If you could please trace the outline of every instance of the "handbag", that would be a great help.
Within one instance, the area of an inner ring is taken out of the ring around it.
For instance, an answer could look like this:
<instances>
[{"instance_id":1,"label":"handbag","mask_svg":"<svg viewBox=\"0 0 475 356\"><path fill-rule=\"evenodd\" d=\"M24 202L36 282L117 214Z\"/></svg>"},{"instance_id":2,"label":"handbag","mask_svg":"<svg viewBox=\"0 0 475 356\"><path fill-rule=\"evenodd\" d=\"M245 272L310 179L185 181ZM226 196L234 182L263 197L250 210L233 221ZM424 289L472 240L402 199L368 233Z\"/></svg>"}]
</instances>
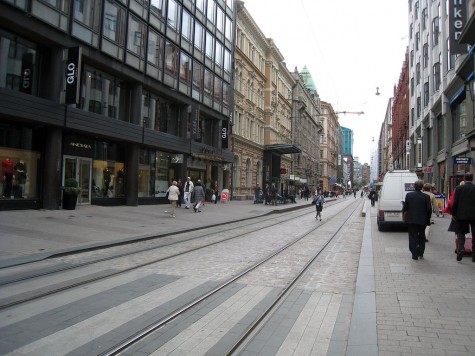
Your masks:
<instances>
[{"instance_id":1,"label":"handbag","mask_svg":"<svg viewBox=\"0 0 475 356\"><path fill-rule=\"evenodd\" d=\"M214 193L211 198L212 201L215 201L216 200L216 196Z\"/></svg>"}]
</instances>

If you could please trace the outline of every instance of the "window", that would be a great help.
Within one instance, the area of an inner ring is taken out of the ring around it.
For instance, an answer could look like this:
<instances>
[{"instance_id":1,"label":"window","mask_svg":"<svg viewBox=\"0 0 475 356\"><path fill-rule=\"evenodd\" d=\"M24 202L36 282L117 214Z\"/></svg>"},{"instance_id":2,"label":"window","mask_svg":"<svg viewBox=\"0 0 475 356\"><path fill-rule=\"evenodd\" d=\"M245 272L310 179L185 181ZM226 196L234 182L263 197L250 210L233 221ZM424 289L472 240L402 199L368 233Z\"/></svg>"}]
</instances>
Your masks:
<instances>
[{"instance_id":1,"label":"window","mask_svg":"<svg viewBox=\"0 0 475 356\"><path fill-rule=\"evenodd\" d=\"M417 105L416 103L417 111L417 119L419 119L421 115L422 110L421 105L421 97L419 97L421 96L417 97Z\"/></svg>"},{"instance_id":2,"label":"window","mask_svg":"<svg viewBox=\"0 0 475 356\"><path fill-rule=\"evenodd\" d=\"M424 83L424 108L426 108L428 106L429 102L429 83L428 81Z\"/></svg>"},{"instance_id":3,"label":"window","mask_svg":"<svg viewBox=\"0 0 475 356\"><path fill-rule=\"evenodd\" d=\"M416 68L416 85L419 85L420 84L421 76L420 63L417 63Z\"/></svg>"},{"instance_id":4,"label":"window","mask_svg":"<svg viewBox=\"0 0 475 356\"><path fill-rule=\"evenodd\" d=\"M157 16L163 18L164 16L165 10L164 3L163 5L164 0L150 0L151 4L150 8L151 12L155 14Z\"/></svg>"},{"instance_id":5,"label":"window","mask_svg":"<svg viewBox=\"0 0 475 356\"><path fill-rule=\"evenodd\" d=\"M168 26L176 31L178 29L180 20L180 11L181 7L177 4L175 0L169 0L168 3L168 7L167 20Z\"/></svg>"},{"instance_id":6,"label":"window","mask_svg":"<svg viewBox=\"0 0 475 356\"><path fill-rule=\"evenodd\" d=\"M45 3L58 10L64 13L67 13L69 10L69 6L70 0L39 0L44 3Z\"/></svg>"},{"instance_id":7,"label":"window","mask_svg":"<svg viewBox=\"0 0 475 356\"><path fill-rule=\"evenodd\" d=\"M193 20L191 16L187 11L183 11L183 15L182 28L181 33L183 38L191 42L192 38Z\"/></svg>"},{"instance_id":8,"label":"window","mask_svg":"<svg viewBox=\"0 0 475 356\"><path fill-rule=\"evenodd\" d=\"M455 67L455 63L456 55L451 54L450 43L450 41L451 40L447 39L447 72Z\"/></svg>"},{"instance_id":9,"label":"window","mask_svg":"<svg viewBox=\"0 0 475 356\"><path fill-rule=\"evenodd\" d=\"M214 60L214 49L215 43L214 38L210 32L206 31L206 55L209 59Z\"/></svg>"},{"instance_id":10,"label":"window","mask_svg":"<svg viewBox=\"0 0 475 356\"><path fill-rule=\"evenodd\" d=\"M441 81L440 62L438 62L434 64L433 69L434 87L434 91L438 91L440 87Z\"/></svg>"},{"instance_id":11,"label":"window","mask_svg":"<svg viewBox=\"0 0 475 356\"><path fill-rule=\"evenodd\" d=\"M229 109L230 97L231 94L230 87L231 86L224 82L223 83L223 104L224 108Z\"/></svg>"},{"instance_id":12,"label":"window","mask_svg":"<svg viewBox=\"0 0 475 356\"><path fill-rule=\"evenodd\" d=\"M215 76L214 83L214 102L220 106L222 104L222 100L223 82L220 78L216 77Z\"/></svg>"},{"instance_id":13,"label":"window","mask_svg":"<svg viewBox=\"0 0 475 356\"><path fill-rule=\"evenodd\" d=\"M414 108L412 108L411 111L411 127L414 127L415 123L415 115Z\"/></svg>"},{"instance_id":14,"label":"window","mask_svg":"<svg viewBox=\"0 0 475 356\"><path fill-rule=\"evenodd\" d=\"M150 129L160 131L160 102L159 98L155 95L147 91L143 91L142 98L142 113L143 117L142 119L142 123L144 127Z\"/></svg>"},{"instance_id":15,"label":"window","mask_svg":"<svg viewBox=\"0 0 475 356\"><path fill-rule=\"evenodd\" d=\"M414 16L416 20L419 18L419 1L417 1L415 2L414 11Z\"/></svg>"},{"instance_id":16,"label":"window","mask_svg":"<svg viewBox=\"0 0 475 356\"><path fill-rule=\"evenodd\" d=\"M152 64L157 67L162 67L163 45L163 38L154 31L150 30L148 40L148 45L147 58L148 62Z\"/></svg>"},{"instance_id":17,"label":"window","mask_svg":"<svg viewBox=\"0 0 475 356\"><path fill-rule=\"evenodd\" d=\"M119 119L121 114L120 99L121 90L120 81L116 78L100 71L95 70L89 67L86 67L82 83L80 109L93 112L98 114L117 119Z\"/></svg>"},{"instance_id":18,"label":"window","mask_svg":"<svg viewBox=\"0 0 475 356\"><path fill-rule=\"evenodd\" d=\"M411 78L410 81L410 86L411 96L415 95L414 94L414 78Z\"/></svg>"},{"instance_id":19,"label":"window","mask_svg":"<svg viewBox=\"0 0 475 356\"><path fill-rule=\"evenodd\" d=\"M191 87L191 58L187 54L182 51L180 55L180 81L185 84Z\"/></svg>"},{"instance_id":20,"label":"window","mask_svg":"<svg viewBox=\"0 0 475 356\"><path fill-rule=\"evenodd\" d=\"M177 77L176 76L178 72L178 64L179 52L178 47L169 41L167 39L165 46L165 71L175 77Z\"/></svg>"},{"instance_id":21,"label":"window","mask_svg":"<svg viewBox=\"0 0 475 356\"><path fill-rule=\"evenodd\" d=\"M423 47L423 68L427 68L429 60L429 47L428 43L425 43Z\"/></svg>"},{"instance_id":22,"label":"window","mask_svg":"<svg viewBox=\"0 0 475 356\"><path fill-rule=\"evenodd\" d=\"M216 5L214 0L207 0L207 18L210 23L215 24L216 18Z\"/></svg>"},{"instance_id":23,"label":"window","mask_svg":"<svg viewBox=\"0 0 475 356\"><path fill-rule=\"evenodd\" d=\"M216 45L215 64L220 68L224 67L223 66L223 46L220 42L216 41Z\"/></svg>"},{"instance_id":24,"label":"window","mask_svg":"<svg viewBox=\"0 0 475 356\"><path fill-rule=\"evenodd\" d=\"M204 94L209 97L212 97L213 95L213 76L212 72L207 69L205 69L204 76Z\"/></svg>"},{"instance_id":25,"label":"window","mask_svg":"<svg viewBox=\"0 0 475 356\"><path fill-rule=\"evenodd\" d=\"M428 12L428 8L426 7L425 7L422 12L422 27L424 31L427 27Z\"/></svg>"},{"instance_id":26,"label":"window","mask_svg":"<svg viewBox=\"0 0 475 356\"><path fill-rule=\"evenodd\" d=\"M201 101L202 99L203 84L204 76L204 67L198 61L194 60L193 61L193 72L192 93L192 97L197 100Z\"/></svg>"},{"instance_id":27,"label":"window","mask_svg":"<svg viewBox=\"0 0 475 356\"><path fill-rule=\"evenodd\" d=\"M145 24L141 22L130 14L129 21L128 36L127 49L142 59L145 54L144 44L145 46Z\"/></svg>"},{"instance_id":28,"label":"window","mask_svg":"<svg viewBox=\"0 0 475 356\"><path fill-rule=\"evenodd\" d=\"M419 51L420 41L420 32L418 32L416 33L415 44L415 48L416 52Z\"/></svg>"},{"instance_id":29,"label":"window","mask_svg":"<svg viewBox=\"0 0 475 356\"><path fill-rule=\"evenodd\" d=\"M118 6L115 2L110 0L106 0L105 4L104 13L103 35L115 43L121 45L123 44L125 23L125 11L122 7Z\"/></svg>"},{"instance_id":30,"label":"window","mask_svg":"<svg viewBox=\"0 0 475 356\"><path fill-rule=\"evenodd\" d=\"M89 0L75 0L73 5L74 11L74 19L89 28L98 33L100 24L101 1Z\"/></svg>"},{"instance_id":31,"label":"window","mask_svg":"<svg viewBox=\"0 0 475 356\"><path fill-rule=\"evenodd\" d=\"M232 21L230 17L226 16L225 31L225 38L230 41L232 41Z\"/></svg>"},{"instance_id":32,"label":"window","mask_svg":"<svg viewBox=\"0 0 475 356\"><path fill-rule=\"evenodd\" d=\"M433 39L432 43L434 47L435 46L438 45L439 41L439 35L440 31L439 24L439 17L435 17L432 22L432 33Z\"/></svg>"},{"instance_id":33,"label":"window","mask_svg":"<svg viewBox=\"0 0 475 356\"><path fill-rule=\"evenodd\" d=\"M245 177L246 183L246 187L252 187L252 164L250 159L248 158L246 161L246 179Z\"/></svg>"},{"instance_id":34,"label":"window","mask_svg":"<svg viewBox=\"0 0 475 356\"><path fill-rule=\"evenodd\" d=\"M432 128L427 128L426 141L427 157L431 157L432 155L432 138L433 132Z\"/></svg>"},{"instance_id":35,"label":"window","mask_svg":"<svg viewBox=\"0 0 475 356\"><path fill-rule=\"evenodd\" d=\"M202 25L197 21L195 21L195 25L194 44L195 48L199 51L202 52L204 48L204 29Z\"/></svg>"},{"instance_id":36,"label":"window","mask_svg":"<svg viewBox=\"0 0 475 356\"><path fill-rule=\"evenodd\" d=\"M200 12L204 14L205 10L205 0L197 0L195 1L197 10L201 11Z\"/></svg>"},{"instance_id":37,"label":"window","mask_svg":"<svg viewBox=\"0 0 475 356\"><path fill-rule=\"evenodd\" d=\"M452 142L455 142L464 137L467 131L467 123L466 102L464 98L463 101L457 103L451 106L452 120Z\"/></svg>"},{"instance_id":38,"label":"window","mask_svg":"<svg viewBox=\"0 0 475 356\"><path fill-rule=\"evenodd\" d=\"M224 68L225 72L230 73L231 73L231 53L229 50L225 49L224 52Z\"/></svg>"},{"instance_id":39,"label":"window","mask_svg":"<svg viewBox=\"0 0 475 356\"><path fill-rule=\"evenodd\" d=\"M20 38L7 34L2 33L0 37L0 42L2 45L2 54L0 57L0 87L22 92L29 94L35 94L37 82L37 56L36 51L33 46Z\"/></svg>"},{"instance_id":40,"label":"window","mask_svg":"<svg viewBox=\"0 0 475 356\"><path fill-rule=\"evenodd\" d=\"M225 17L224 12L218 5L217 10L216 25L217 29L220 33L224 33L225 29Z\"/></svg>"}]
</instances>

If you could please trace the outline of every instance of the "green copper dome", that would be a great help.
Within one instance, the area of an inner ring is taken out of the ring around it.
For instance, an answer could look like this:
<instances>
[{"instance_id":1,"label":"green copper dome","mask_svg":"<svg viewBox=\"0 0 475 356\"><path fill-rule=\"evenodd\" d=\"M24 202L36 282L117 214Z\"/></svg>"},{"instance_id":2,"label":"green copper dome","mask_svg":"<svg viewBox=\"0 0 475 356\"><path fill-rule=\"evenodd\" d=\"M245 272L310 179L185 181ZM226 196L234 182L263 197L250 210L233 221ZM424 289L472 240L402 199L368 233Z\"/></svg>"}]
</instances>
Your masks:
<instances>
[{"instance_id":1,"label":"green copper dome","mask_svg":"<svg viewBox=\"0 0 475 356\"><path fill-rule=\"evenodd\" d=\"M305 65L300 73L300 74L303 78L304 79L306 88L313 94L317 94L317 90L315 84L311 75L306 66Z\"/></svg>"}]
</instances>

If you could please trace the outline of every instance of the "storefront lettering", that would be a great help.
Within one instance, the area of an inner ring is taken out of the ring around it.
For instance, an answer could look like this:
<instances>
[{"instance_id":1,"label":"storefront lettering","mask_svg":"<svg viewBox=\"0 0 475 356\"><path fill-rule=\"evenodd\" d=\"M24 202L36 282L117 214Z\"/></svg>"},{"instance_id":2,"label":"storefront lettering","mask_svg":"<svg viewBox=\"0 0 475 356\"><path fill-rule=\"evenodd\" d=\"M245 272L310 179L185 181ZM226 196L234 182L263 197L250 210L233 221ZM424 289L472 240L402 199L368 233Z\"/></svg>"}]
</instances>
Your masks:
<instances>
[{"instance_id":1,"label":"storefront lettering","mask_svg":"<svg viewBox=\"0 0 475 356\"><path fill-rule=\"evenodd\" d=\"M223 139L227 138L227 129L228 128L224 127L223 126L221 136Z\"/></svg>"},{"instance_id":2,"label":"storefront lettering","mask_svg":"<svg viewBox=\"0 0 475 356\"><path fill-rule=\"evenodd\" d=\"M67 66L67 83L70 84L74 84L75 80L75 79L77 76L76 68L75 63L69 63Z\"/></svg>"},{"instance_id":3,"label":"storefront lettering","mask_svg":"<svg viewBox=\"0 0 475 356\"><path fill-rule=\"evenodd\" d=\"M31 79L31 70L27 68L23 72L22 82L22 86L24 89L28 89L30 87Z\"/></svg>"},{"instance_id":4,"label":"storefront lettering","mask_svg":"<svg viewBox=\"0 0 475 356\"><path fill-rule=\"evenodd\" d=\"M70 142L69 145L73 147L80 148L88 149L92 149L92 146L88 144L86 144L75 142Z\"/></svg>"}]
</instances>

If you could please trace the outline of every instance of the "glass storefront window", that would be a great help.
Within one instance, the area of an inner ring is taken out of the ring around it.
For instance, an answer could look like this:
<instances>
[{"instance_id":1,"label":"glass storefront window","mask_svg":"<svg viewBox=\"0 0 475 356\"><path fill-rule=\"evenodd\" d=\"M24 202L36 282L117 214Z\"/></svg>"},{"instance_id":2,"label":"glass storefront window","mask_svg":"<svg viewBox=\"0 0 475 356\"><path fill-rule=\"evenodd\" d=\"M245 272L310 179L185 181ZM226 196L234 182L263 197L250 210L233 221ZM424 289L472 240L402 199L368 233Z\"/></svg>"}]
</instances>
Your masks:
<instances>
[{"instance_id":1,"label":"glass storefront window","mask_svg":"<svg viewBox=\"0 0 475 356\"><path fill-rule=\"evenodd\" d=\"M0 126L0 160L2 164L1 168L0 191L2 199L24 199L39 198L39 176L41 156L39 145L41 133L32 129L19 125L13 125L2 123Z\"/></svg>"},{"instance_id":2,"label":"glass storefront window","mask_svg":"<svg viewBox=\"0 0 475 356\"><path fill-rule=\"evenodd\" d=\"M99 198L104 198L125 197L125 179L124 162L93 160L92 181L92 193L91 195L93 200Z\"/></svg>"},{"instance_id":3,"label":"glass storefront window","mask_svg":"<svg viewBox=\"0 0 475 356\"><path fill-rule=\"evenodd\" d=\"M126 183L125 176L124 154L123 147L118 145L100 141L96 141L94 145L94 153L92 173L92 195L91 193L92 200L100 198L120 198L125 196L125 187Z\"/></svg>"},{"instance_id":4,"label":"glass storefront window","mask_svg":"<svg viewBox=\"0 0 475 356\"><path fill-rule=\"evenodd\" d=\"M37 82L37 53L33 45L9 33L0 30L0 59L0 87L23 92L29 94L34 94Z\"/></svg>"},{"instance_id":5,"label":"glass storefront window","mask_svg":"<svg viewBox=\"0 0 475 356\"><path fill-rule=\"evenodd\" d=\"M138 183L139 187L138 192L138 197L165 197L169 184L168 180L169 154L164 152L141 150L139 165L139 174Z\"/></svg>"}]
</instances>

